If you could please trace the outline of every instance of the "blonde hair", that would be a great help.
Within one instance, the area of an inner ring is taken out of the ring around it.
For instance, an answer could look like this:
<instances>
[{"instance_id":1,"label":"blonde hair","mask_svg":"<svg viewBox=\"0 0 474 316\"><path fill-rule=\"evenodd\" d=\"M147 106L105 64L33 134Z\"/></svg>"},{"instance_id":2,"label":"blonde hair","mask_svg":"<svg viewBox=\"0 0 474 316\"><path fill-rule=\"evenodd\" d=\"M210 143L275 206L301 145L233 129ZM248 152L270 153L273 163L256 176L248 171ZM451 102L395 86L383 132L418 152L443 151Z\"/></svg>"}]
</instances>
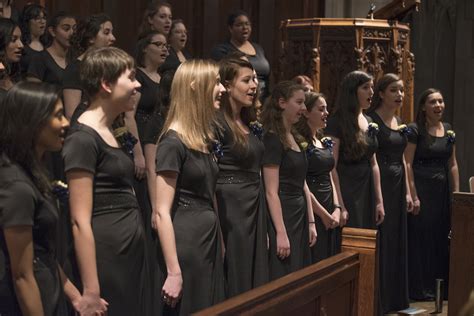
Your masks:
<instances>
[{"instance_id":1,"label":"blonde hair","mask_svg":"<svg viewBox=\"0 0 474 316\"><path fill-rule=\"evenodd\" d=\"M214 62L210 61L196 59L187 61L181 64L175 73L171 88L171 101L167 117L160 138L168 131L173 123L179 124L179 131L176 131L180 139L188 148L201 151L209 145L209 142L216 139L215 135L217 126L216 117L216 110L214 107L214 100L213 93L219 73L219 68Z\"/></svg>"}]
</instances>

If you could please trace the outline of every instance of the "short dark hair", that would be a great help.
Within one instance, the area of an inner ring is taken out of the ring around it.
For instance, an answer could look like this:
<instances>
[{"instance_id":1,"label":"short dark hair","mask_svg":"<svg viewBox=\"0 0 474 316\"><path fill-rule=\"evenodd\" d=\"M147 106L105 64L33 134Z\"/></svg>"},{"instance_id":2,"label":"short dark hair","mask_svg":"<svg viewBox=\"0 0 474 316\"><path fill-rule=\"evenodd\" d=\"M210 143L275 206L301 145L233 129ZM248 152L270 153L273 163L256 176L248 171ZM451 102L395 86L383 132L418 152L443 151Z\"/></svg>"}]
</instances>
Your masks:
<instances>
[{"instance_id":1,"label":"short dark hair","mask_svg":"<svg viewBox=\"0 0 474 316\"><path fill-rule=\"evenodd\" d=\"M97 94L100 90L102 80L112 83L116 82L120 75L128 69L134 69L135 65L134 60L131 56L121 49L114 47L104 47L96 49L87 52L83 60L80 65L80 78L83 85L84 89L88 94L91 97Z\"/></svg>"},{"instance_id":2,"label":"short dark hair","mask_svg":"<svg viewBox=\"0 0 474 316\"><path fill-rule=\"evenodd\" d=\"M237 10L228 15L227 23L229 27L232 27L235 22L236 19L240 16L246 16L250 21L250 18L247 12L242 10Z\"/></svg>"}]
</instances>

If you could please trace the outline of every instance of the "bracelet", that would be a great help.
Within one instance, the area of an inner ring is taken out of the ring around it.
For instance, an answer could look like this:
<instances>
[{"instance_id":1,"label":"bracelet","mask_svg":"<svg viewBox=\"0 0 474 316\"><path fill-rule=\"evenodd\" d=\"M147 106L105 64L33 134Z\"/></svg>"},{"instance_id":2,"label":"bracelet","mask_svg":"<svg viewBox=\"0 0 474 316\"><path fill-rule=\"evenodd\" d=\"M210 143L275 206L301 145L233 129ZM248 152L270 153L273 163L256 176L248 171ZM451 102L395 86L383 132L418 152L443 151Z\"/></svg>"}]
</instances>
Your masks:
<instances>
[{"instance_id":1,"label":"bracelet","mask_svg":"<svg viewBox=\"0 0 474 316\"><path fill-rule=\"evenodd\" d=\"M315 224L315 221L310 221L309 224Z\"/></svg>"},{"instance_id":2,"label":"bracelet","mask_svg":"<svg viewBox=\"0 0 474 316\"><path fill-rule=\"evenodd\" d=\"M334 210L340 208L338 209L342 210L342 206L338 204L334 204Z\"/></svg>"}]
</instances>

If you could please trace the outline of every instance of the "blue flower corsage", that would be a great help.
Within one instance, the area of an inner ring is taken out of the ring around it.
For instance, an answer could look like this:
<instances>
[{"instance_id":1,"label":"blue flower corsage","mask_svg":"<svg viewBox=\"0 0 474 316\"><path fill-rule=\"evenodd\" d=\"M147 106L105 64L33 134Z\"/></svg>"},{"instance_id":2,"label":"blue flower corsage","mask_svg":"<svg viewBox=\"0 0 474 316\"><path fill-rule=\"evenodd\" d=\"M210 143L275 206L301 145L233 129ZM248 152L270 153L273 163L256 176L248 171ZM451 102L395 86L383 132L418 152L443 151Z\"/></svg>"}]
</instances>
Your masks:
<instances>
[{"instance_id":1,"label":"blue flower corsage","mask_svg":"<svg viewBox=\"0 0 474 316\"><path fill-rule=\"evenodd\" d=\"M258 121L253 121L249 123L249 127L251 131L255 136L261 140L264 132L263 125Z\"/></svg>"},{"instance_id":2,"label":"blue flower corsage","mask_svg":"<svg viewBox=\"0 0 474 316\"><path fill-rule=\"evenodd\" d=\"M333 142L332 138L328 137L324 137L321 140L321 144L322 142L323 146L327 148L332 152L334 144L334 140Z\"/></svg>"},{"instance_id":3,"label":"blue flower corsage","mask_svg":"<svg viewBox=\"0 0 474 316\"><path fill-rule=\"evenodd\" d=\"M411 133L411 129L405 124L402 124L398 126L398 131L403 135L407 135Z\"/></svg>"},{"instance_id":4,"label":"blue flower corsage","mask_svg":"<svg viewBox=\"0 0 474 316\"><path fill-rule=\"evenodd\" d=\"M51 191L56 198L61 201L65 200L67 199L69 195L68 186L63 182L58 180L51 182L52 189Z\"/></svg>"},{"instance_id":5,"label":"blue flower corsage","mask_svg":"<svg viewBox=\"0 0 474 316\"><path fill-rule=\"evenodd\" d=\"M454 144L455 143L456 135L454 131L452 130L448 130L447 133L448 142L452 144Z\"/></svg>"},{"instance_id":6,"label":"blue flower corsage","mask_svg":"<svg viewBox=\"0 0 474 316\"><path fill-rule=\"evenodd\" d=\"M306 146L306 154L307 158L310 158L316 151L316 145L315 147L313 143L310 143L310 144Z\"/></svg>"},{"instance_id":7,"label":"blue flower corsage","mask_svg":"<svg viewBox=\"0 0 474 316\"><path fill-rule=\"evenodd\" d=\"M114 135L117 140L121 145L121 146L126 152L128 154L133 157L133 150L138 141L129 131L127 127L123 126L118 128L114 130Z\"/></svg>"},{"instance_id":8,"label":"blue flower corsage","mask_svg":"<svg viewBox=\"0 0 474 316\"><path fill-rule=\"evenodd\" d=\"M370 137L375 136L377 135L379 131L379 127L377 123L371 122L368 125L368 133Z\"/></svg>"},{"instance_id":9,"label":"blue flower corsage","mask_svg":"<svg viewBox=\"0 0 474 316\"><path fill-rule=\"evenodd\" d=\"M222 143L218 140L213 140L211 144L212 144L212 152L217 159L218 159L222 158L224 154L223 151L223 147Z\"/></svg>"}]
</instances>

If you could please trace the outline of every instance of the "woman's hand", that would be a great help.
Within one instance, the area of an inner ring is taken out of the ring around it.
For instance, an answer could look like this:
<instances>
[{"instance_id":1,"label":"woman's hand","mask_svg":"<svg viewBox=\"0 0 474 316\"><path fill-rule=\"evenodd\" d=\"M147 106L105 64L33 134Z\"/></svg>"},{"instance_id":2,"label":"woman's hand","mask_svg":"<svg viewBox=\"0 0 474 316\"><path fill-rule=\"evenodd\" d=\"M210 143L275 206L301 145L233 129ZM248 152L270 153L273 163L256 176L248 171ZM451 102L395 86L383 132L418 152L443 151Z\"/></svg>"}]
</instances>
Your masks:
<instances>
[{"instance_id":1,"label":"woman's hand","mask_svg":"<svg viewBox=\"0 0 474 316\"><path fill-rule=\"evenodd\" d=\"M339 225L341 228L345 226L347 223L349 219L349 215L348 210L344 207L346 206L342 206L341 209L340 225Z\"/></svg>"},{"instance_id":2,"label":"woman's hand","mask_svg":"<svg viewBox=\"0 0 474 316\"><path fill-rule=\"evenodd\" d=\"M162 289L162 298L164 302L174 308L179 301L181 297L182 293L182 287L183 281L181 273L176 274L168 274Z\"/></svg>"},{"instance_id":3,"label":"woman's hand","mask_svg":"<svg viewBox=\"0 0 474 316\"><path fill-rule=\"evenodd\" d=\"M406 196L407 212L412 213L410 212L414 212L413 211L414 206L412 198L410 194L407 194Z\"/></svg>"},{"instance_id":4,"label":"woman's hand","mask_svg":"<svg viewBox=\"0 0 474 316\"><path fill-rule=\"evenodd\" d=\"M106 314L108 303L97 294L85 292L81 298L73 304L74 309L82 316L88 316L90 315L94 316L99 315L101 316Z\"/></svg>"},{"instance_id":5,"label":"woman's hand","mask_svg":"<svg viewBox=\"0 0 474 316\"><path fill-rule=\"evenodd\" d=\"M314 246L316 244L317 238L317 233L316 226L314 222L310 222L312 223L309 223L309 243L310 247Z\"/></svg>"},{"instance_id":6,"label":"woman's hand","mask_svg":"<svg viewBox=\"0 0 474 316\"><path fill-rule=\"evenodd\" d=\"M135 176L137 180L141 180L145 178L146 174L145 162L145 158L143 154L135 154L134 156Z\"/></svg>"},{"instance_id":7,"label":"woman's hand","mask_svg":"<svg viewBox=\"0 0 474 316\"><path fill-rule=\"evenodd\" d=\"M277 233L276 235L277 249L277 256L282 260L286 258L290 255L290 243L287 235L285 231L284 233Z\"/></svg>"},{"instance_id":8,"label":"woman's hand","mask_svg":"<svg viewBox=\"0 0 474 316\"><path fill-rule=\"evenodd\" d=\"M377 226L381 224L384 220L385 215L383 203L379 203L376 205L375 214L375 218L376 224Z\"/></svg>"},{"instance_id":9,"label":"woman's hand","mask_svg":"<svg viewBox=\"0 0 474 316\"><path fill-rule=\"evenodd\" d=\"M333 224L331 228L335 228L341 225L341 209L338 207L339 208L335 208L332 214L333 220L334 220Z\"/></svg>"},{"instance_id":10,"label":"woman's hand","mask_svg":"<svg viewBox=\"0 0 474 316\"><path fill-rule=\"evenodd\" d=\"M320 217L326 229L327 230L335 227L339 225L339 222L335 217L325 210L324 211ZM319 215L318 216L319 218Z\"/></svg>"},{"instance_id":11,"label":"woman's hand","mask_svg":"<svg viewBox=\"0 0 474 316\"><path fill-rule=\"evenodd\" d=\"M413 208L412 213L413 215L417 215L419 214L421 205L420 204L420 199L419 201L418 197L414 197L413 200Z\"/></svg>"}]
</instances>

